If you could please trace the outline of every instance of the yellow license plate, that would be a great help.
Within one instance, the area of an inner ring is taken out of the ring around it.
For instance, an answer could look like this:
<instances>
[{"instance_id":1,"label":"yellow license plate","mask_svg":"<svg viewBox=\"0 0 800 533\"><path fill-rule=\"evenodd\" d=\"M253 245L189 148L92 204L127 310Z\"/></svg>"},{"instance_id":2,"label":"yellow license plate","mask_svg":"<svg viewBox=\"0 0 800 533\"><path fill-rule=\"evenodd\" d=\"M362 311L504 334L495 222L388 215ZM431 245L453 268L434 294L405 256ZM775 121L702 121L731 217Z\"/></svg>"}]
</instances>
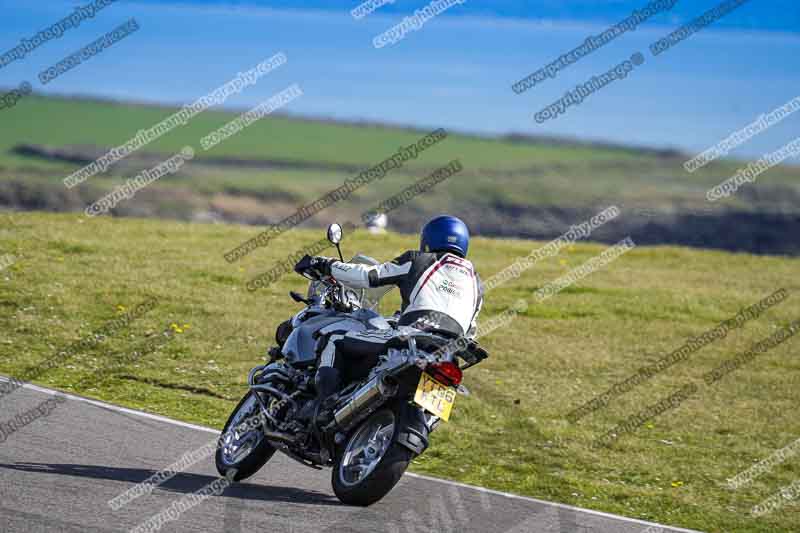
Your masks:
<instances>
[{"instance_id":1,"label":"yellow license plate","mask_svg":"<svg viewBox=\"0 0 800 533\"><path fill-rule=\"evenodd\" d=\"M423 371L420 379L414 400L417 404L447 422L451 412L455 401L456 393L454 389L439 382Z\"/></svg>"}]
</instances>

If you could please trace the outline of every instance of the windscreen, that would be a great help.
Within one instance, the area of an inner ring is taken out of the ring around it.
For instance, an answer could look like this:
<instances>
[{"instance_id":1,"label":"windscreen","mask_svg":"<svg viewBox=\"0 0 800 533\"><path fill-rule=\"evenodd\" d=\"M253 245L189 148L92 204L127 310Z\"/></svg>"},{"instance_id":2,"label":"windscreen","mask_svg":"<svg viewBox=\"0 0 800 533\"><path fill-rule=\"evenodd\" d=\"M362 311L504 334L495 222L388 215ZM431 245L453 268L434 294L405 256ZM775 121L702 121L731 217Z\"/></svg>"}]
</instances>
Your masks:
<instances>
[{"instance_id":1,"label":"windscreen","mask_svg":"<svg viewBox=\"0 0 800 533\"><path fill-rule=\"evenodd\" d=\"M377 312L380 300L385 295L394 287L390 285L367 289L353 289L359 296L359 300L361 308L373 310ZM374 265L381 264L376 260L368 256L360 254L356 254L350 261L352 263L370 265Z\"/></svg>"}]
</instances>

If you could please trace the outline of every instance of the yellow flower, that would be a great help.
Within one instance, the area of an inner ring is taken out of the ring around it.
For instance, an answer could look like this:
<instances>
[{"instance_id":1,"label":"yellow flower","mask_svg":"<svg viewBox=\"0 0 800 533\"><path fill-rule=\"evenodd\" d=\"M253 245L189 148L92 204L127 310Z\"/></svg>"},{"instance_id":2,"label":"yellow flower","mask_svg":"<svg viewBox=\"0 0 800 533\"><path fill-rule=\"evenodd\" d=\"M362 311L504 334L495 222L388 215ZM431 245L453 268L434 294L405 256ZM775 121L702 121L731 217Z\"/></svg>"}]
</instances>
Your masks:
<instances>
[{"instance_id":1,"label":"yellow flower","mask_svg":"<svg viewBox=\"0 0 800 533\"><path fill-rule=\"evenodd\" d=\"M675 481L671 483L672 488L673 487L680 487L684 485L685 484L681 481Z\"/></svg>"},{"instance_id":2,"label":"yellow flower","mask_svg":"<svg viewBox=\"0 0 800 533\"><path fill-rule=\"evenodd\" d=\"M117 305L117 310L121 313L125 311L127 309L122 305Z\"/></svg>"},{"instance_id":3,"label":"yellow flower","mask_svg":"<svg viewBox=\"0 0 800 533\"><path fill-rule=\"evenodd\" d=\"M649 421L646 425L647 430L648 429L652 429L654 428L654 424L650 422Z\"/></svg>"}]
</instances>

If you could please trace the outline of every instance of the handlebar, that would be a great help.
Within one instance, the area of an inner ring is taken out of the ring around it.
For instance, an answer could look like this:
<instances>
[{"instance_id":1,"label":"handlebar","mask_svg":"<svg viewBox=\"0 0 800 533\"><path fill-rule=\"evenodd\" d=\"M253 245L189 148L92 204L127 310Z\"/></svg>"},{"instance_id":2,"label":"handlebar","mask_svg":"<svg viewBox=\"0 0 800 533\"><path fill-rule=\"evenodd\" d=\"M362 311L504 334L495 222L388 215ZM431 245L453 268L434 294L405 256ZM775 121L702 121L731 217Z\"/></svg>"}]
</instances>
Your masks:
<instances>
[{"instance_id":1,"label":"handlebar","mask_svg":"<svg viewBox=\"0 0 800 533\"><path fill-rule=\"evenodd\" d=\"M293 300L308 305L319 305L328 307L332 307L338 311L347 312L353 312L357 307L352 301L348 301L345 295L347 287L343 285L334 278L322 274L312 267L301 268L300 263L295 267L295 271L311 281L320 283L324 285L324 289L320 291L314 298L305 298L301 295L292 291L289 293Z\"/></svg>"}]
</instances>

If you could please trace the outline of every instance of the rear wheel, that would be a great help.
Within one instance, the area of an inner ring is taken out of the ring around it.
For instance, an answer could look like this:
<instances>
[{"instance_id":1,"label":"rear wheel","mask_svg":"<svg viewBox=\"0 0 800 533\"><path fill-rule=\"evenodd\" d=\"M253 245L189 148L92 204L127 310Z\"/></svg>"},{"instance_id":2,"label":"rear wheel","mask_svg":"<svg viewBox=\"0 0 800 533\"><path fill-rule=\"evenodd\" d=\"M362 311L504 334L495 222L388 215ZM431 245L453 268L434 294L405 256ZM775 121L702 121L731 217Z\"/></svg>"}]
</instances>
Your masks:
<instances>
[{"instance_id":1,"label":"rear wheel","mask_svg":"<svg viewBox=\"0 0 800 533\"><path fill-rule=\"evenodd\" d=\"M413 452L396 441L401 429L397 413L392 409L384 408L371 416L353 432L333 468L332 477L333 490L340 501L347 504L361 506L368 506L378 501L388 494L401 478L414 456Z\"/></svg>"},{"instance_id":2,"label":"rear wheel","mask_svg":"<svg viewBox=\"0 0 800 533\"><path fill-rule=\"evenodd\" d=\"M218 441L215 459L217 469L220 475L228 477L230 472L234 472L232 476L233 481L240 481L253 475L270 459L275 452L275 448L270 445L264 437L262 420L259 415L260 409L258 401L253 392L248 392L233 411L225 425Z\"/></svg>"}]
</instances>

